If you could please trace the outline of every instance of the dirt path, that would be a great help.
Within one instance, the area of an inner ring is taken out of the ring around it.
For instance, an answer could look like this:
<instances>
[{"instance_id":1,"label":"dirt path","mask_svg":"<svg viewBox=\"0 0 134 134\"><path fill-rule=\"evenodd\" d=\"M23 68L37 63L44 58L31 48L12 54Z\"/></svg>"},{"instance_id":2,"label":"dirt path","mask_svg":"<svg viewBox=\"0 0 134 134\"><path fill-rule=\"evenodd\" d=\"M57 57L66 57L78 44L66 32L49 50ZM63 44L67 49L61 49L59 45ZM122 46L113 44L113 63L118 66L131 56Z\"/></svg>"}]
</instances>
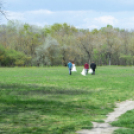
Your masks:
<instances>
[{"instance_id":1,"label":"dirt path","mask_svg":"<svg viewBox=\"0 0 134 134\"><path fill-rule=\"evenodd\" d=\"M112 134L114 130L118 129L118 127L113 127L110 125L108 124L111 122L116 121L119 116L125 113L129 110L130 110L134 109L134 101L126 100L128 101L126 101L119 103L116 104L117 106L118 107L113 110L115 111L107 115L107 119L103 120L106 122L104 123L100 123L92 122L93 124L93 129L89 130L84 130L78 131L75 133L82 134Z\"/></svg>"}]
</instances>

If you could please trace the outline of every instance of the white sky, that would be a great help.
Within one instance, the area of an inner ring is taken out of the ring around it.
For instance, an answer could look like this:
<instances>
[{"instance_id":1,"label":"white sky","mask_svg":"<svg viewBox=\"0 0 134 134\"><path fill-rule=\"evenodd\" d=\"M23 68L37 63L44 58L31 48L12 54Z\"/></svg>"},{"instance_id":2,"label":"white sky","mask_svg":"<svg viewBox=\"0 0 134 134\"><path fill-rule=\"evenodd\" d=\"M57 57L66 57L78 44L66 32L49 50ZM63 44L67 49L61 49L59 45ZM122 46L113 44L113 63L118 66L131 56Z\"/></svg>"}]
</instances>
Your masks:
<instances>
[{"instance_id":1,"label":"white sky","mask_svg":"<svg viewBox=\"0 0 134 134\"><path fill-rule=\"evenodd\" d=\"M125 29L130 29L128 30L134 29L134 0L1 0L3 3L4 7L3 9L7 11L7 18L13 20L18 20L24 23L34 24L39 26L52 25L55 23L64 23L64 22L74 26L78 28L89 28L90 30L94 28L101 29L99 28L104 27L108 24L110 24L116 27L117 27ZM2 17L0 21L1 24L5 23L8 21Z\"/></svg>"}]
</instances>

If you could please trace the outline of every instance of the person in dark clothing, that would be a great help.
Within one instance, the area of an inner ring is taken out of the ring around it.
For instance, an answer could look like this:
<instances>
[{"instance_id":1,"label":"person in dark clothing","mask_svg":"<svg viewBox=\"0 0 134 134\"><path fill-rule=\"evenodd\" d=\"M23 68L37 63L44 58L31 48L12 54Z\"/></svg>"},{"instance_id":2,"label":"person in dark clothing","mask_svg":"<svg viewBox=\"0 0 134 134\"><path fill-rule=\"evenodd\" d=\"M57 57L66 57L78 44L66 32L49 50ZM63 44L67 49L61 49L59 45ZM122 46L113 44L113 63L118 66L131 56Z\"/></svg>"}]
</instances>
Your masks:
<instances>
[{"instance_id":1,"label":"person in dark clothing","mask_svg":"<svg viewBox=\"0 0 134 134\"><path fill-rule=\"evenodd\" d=\"M96 75L95 74L96 65L93 61L90 65L90 67L93 71L92 75Z\"/></svg>"},{"instance_id":2,"label":"person in dark clothing","mask_svg":"<svg viewBox=\"0 0 134 134\"><path fill-rule=\"evenodd\" d=\"M87 63L84 64L84 68L87 76L88 73L89 65L88 63Z\"/></svg>"}]
</instances>

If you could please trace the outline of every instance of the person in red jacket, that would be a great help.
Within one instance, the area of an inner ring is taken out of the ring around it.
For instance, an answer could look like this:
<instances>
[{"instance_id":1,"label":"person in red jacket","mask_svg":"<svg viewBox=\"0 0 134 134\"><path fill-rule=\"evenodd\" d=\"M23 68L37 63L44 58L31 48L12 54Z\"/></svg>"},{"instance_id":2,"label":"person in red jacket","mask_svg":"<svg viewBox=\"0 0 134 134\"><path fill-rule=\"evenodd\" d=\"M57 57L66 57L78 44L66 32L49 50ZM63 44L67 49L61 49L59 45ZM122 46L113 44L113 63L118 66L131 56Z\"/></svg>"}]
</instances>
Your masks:
<instances>
[{"instance_id":1,"label":"person in red jacket","mask_svg":"<svg viewBox=\"0 0 134 134\"><path fill-rule=\"evenodd\" d=\"M84 68L87 76L88 73L89 65L88 63L87 63L84 64Z\"/></svg>"}]
</instances>

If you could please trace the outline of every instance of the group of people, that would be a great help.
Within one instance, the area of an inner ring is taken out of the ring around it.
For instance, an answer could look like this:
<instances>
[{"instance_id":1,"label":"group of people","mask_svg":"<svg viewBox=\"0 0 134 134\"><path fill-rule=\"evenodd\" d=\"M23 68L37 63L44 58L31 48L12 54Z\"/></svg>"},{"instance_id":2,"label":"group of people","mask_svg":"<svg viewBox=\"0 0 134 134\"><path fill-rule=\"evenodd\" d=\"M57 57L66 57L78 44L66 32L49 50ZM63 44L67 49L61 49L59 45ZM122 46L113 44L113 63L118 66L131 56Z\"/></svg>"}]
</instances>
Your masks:
<instances>
[{"instance_id":1,"label":"group of people","mask_svg":"<svg viewBox=\"0 0 134 134\"><path fill-rule=\"evenodd\" d=\"M77 71L74 63L69 62L68 65L69 72L70 76L72 71Z\"/></svg>"},{"instance_id":2,"label":"group of people","mask_svg":"<svg viewBox=\"0 0 134 134\"><path fill-rule=\"evenodd\" d=\"M87 63L84 64L84 67L82 72L80 73L83 75L87 75L89 73L93 75L95 75L96 64L93 62L90 64L90 70L89 68L89 64ZM72 71L77 71L74 63L69 62L68 64L69 74L70 76Z\"/></svg>"}]
</instances>

